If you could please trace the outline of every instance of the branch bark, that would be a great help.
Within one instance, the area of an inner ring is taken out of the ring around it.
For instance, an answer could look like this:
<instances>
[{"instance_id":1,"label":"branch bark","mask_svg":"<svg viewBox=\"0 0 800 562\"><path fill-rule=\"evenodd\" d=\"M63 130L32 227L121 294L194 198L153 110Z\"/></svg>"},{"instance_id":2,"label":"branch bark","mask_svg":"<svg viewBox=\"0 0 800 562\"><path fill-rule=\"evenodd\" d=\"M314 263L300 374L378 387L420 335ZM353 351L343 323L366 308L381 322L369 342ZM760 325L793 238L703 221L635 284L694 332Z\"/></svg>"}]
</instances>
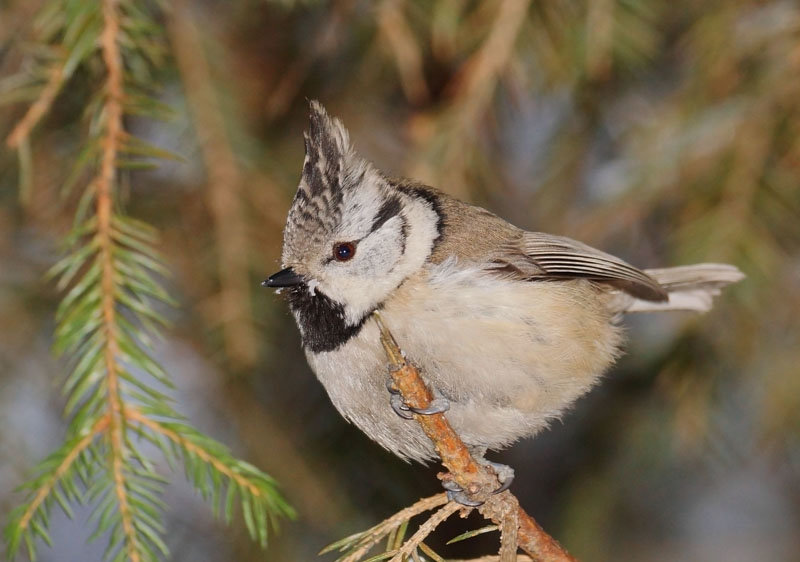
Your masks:
<instances>
[{"instance_id":1,"label":"branch bark","mask_svg":"<svg viewBox=\"0 0 800 562\"><path fill-rule=\"evenodd\" d=\"M486 502L477 509L486 518L498 525L506 537L514 532L509 527L509 520L518 519L517 536L518 546L538 562L578 562L557 541L542 529L535 520L520 507L517 498L507 491L497 495L491 494L499 485L496 475L476 462L467 447L449 423L444 414L414 415L414 418L432 441L443 465L448 469L453 480L475 499ZM375 317L381 333L381 342L391 365L391 374L394 386L399 390L406 404L414 408L425 408L433 401L433 395L422 379L418 369L407 360L377 311ZM499 560L513 560L517 549L512 550L504 539Z\"/></svg>"}]
</instances>

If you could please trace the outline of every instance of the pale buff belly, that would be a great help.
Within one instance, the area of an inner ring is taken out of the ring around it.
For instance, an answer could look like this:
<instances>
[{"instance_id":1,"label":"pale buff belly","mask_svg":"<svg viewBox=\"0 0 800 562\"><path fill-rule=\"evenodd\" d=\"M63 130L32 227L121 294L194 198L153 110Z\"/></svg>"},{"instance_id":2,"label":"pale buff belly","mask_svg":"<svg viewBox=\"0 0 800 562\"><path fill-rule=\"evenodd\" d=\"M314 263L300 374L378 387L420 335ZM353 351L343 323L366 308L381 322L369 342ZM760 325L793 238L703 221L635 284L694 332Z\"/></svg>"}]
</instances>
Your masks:
<instances>
[{"instance_id":1,"label":"pale buff belly","mask_svg":"<svg viewBox=\"0 0 800 562\"><path fill-rule=\"evenodd\" d=\"M615 358L620 340L619 330L612 324L604 293L586 281L524 283L483 278L467 273L425 283L411 280L403 285L385 305L381 315L410 360L420 367L425 381L451 401L447 417L467 445L477 448L500 449L522 437L533 435L591 387ZM308 355L309 362L339 411L379 444L401 456L417 460L432 459L436 453L416 422L399 418L389 406L387 365L374 320L369 319L359 334L335 351Z\"/></svg>"}]
</instances>

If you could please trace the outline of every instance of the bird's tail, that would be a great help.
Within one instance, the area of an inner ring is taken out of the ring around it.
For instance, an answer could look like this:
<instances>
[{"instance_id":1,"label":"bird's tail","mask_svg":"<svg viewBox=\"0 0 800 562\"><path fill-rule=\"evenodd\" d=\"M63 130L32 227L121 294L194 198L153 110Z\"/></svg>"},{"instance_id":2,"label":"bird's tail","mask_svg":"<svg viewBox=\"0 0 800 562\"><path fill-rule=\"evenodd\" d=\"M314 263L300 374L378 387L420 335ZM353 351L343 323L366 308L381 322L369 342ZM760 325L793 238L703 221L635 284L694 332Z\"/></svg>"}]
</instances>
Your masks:
<instances>
[{"instance_id":1,"label":"bird's tail","mask_svg":"<svg viewBox=\"0 0 800 562\"><path fill-rule=\"evenodd\" d=\"M741 280L746 276L736 267L728 264L705 263L692 265L657 269L643 270L667 290L670 299L665 302L656 302L633 298L624 308L624 312L658 311L669 310L685 310L703 312L710 310L714 296L718 295L723 287Z\"/></svg>"}]
</instances>

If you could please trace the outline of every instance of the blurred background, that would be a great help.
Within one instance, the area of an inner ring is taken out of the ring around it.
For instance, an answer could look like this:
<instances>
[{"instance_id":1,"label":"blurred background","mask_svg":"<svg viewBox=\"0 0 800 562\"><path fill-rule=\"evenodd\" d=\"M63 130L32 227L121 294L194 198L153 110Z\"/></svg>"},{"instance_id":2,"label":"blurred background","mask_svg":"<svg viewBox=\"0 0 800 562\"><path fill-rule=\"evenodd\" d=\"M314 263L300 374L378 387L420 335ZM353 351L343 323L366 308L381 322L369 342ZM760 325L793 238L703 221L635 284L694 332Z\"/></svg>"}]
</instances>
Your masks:
<instances>
[{"instance_id":1,"label":"blurred background","mask_svg":"<svg viewBox=\"0 0 800 562\"><path fill-rule=\"evenodd\" d=\"M358 150L390 174L410 176L489 209L524 228L571 236L646 268L714 260L735 263L749 278L726 291L707 315L642 315L627 319L628 353L597 388L547 431L492 458L516 467L514 490L524 507L575 555L587 561L800 560L800 24L800 6L795 1L561 0L267 2L263 0L182 1L159 20L167 51L154 94L174 112L168 121L128 118L128 130L183 158L122 176L122 199L126 212L157 227L172 276L166 283L180 305L167 313L174 325L158 348L158 358L175 380L177 405L195 425L278 479L299 517L284 524L265 553L249 541L241 523L225 528L176 472L168 489L167 538L175 560L313 560L322 546L378 522L423 496L438 492L437 468L405 464L379 448L339 416L307 366L285 301L258 284L278 268L283 225L300 174L309 99L319 99L346 123ZM56 261L76 203L58 196L84 141L83 113L92 84L89 73L78 71L36 130L29 155L0 147L0 523L22 496L13 492L39 460L63 441L63 362L50 354L58 292L42 275ZM25 68L38 0L0 0L0 76L9 77ZM41 561L99 560L105 544L84 542L90 534L79 510L75 522L53 512L53 548L41 548ZM491 534L450 548L444 541L482 522L473 517L444 525L430 544L449 557L471 557L497 549ZM8 96L0 114L0 137L6 137L28 106Z\"/></svg>"}]
</instances>

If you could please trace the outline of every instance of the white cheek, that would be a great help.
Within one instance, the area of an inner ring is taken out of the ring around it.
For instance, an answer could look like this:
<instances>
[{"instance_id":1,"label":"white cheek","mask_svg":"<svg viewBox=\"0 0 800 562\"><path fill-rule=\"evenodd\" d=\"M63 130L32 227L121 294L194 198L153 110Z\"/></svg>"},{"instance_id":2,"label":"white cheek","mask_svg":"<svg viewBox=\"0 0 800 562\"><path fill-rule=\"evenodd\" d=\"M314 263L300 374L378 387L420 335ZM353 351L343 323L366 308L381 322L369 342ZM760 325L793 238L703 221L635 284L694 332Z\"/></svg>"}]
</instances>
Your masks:
<instances>
[{"instance_id":1,"label":"white cheek","mask_svg":"<svg viewBox=\"0 0 800 562\"><path fill-rule=\"evenodd\" d=\"M362 241L357 247L356 255L352 261L343 263L331 262L327 267L325 283L319 288L334 300L345 304L348 321L357 322L366 313L384 299L389 292L394 289L401 279L394 273L402 257L402 243L400 229L401 221L399 217L390 221L380 230Z\"/></svg>"},{"instance_id":2,"label":"white cheek","mask_svg":"<svg viewBox=\"0 0 800 562\"><path fill-rule=\"evenodd\" d=\"M379 281L393 270L402 255L402 244L400 230L400 218L396 217L388 222L378 231L364 240L357 249L356 258L347 273L372 281Z\"/></svg>"}]
</instances>

